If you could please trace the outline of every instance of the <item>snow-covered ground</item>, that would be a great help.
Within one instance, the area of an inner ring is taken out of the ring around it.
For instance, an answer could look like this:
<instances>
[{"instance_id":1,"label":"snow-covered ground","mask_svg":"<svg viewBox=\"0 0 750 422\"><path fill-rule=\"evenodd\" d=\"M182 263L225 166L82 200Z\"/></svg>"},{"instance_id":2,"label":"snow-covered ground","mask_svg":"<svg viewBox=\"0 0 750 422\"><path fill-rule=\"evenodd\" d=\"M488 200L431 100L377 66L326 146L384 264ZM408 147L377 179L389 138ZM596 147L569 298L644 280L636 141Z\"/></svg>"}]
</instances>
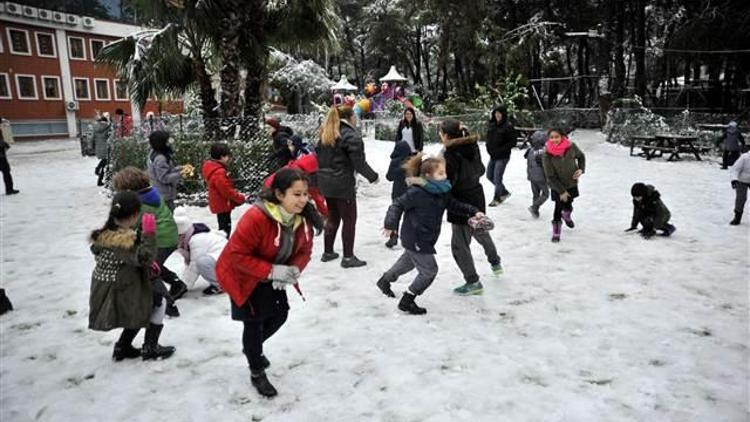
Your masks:
<instances>
[{"instance_id":1,"label":"snow-covered ground","mask_svg":"<svg viewBox=\"0 0 750 422\"><path fill-rule=\"evenodd\" d=\"M281 392L273 401L261 398L252 388L241 347L241 324L230 320L227 296L202 297L202 281L179 303L183 316L167 321L161 343L177 346L176 356L163 362L111 362L110 357L116 334L87 331L89 278L93 263L86 240L88 232L104 223L109 202L95 185L94 158L81 158L73 140L14 145L9 154L20 195L0 198L2 281L17 310L0 317L0 421L249 421L739 421L748 419L748 222L737 228L728 225L734 200L727 173L711 162L670 162L629 157L626 148L606 144L598 132L579 130L572 135L586 153L588 166L575 207L576 230L564 229L560 245L549 242L551 203L544 205L541 220L532 219L526 209L531 201L522 153L515 150L506 178L513 195L508 202L487 212L497 223L493 236L502 255L507 274L495 279L477 245L474 253L485 288L484 296L456 297L450 290L463 282L449 251L450 227L445 223L438 247L439 275L432 287L417 301L428 309L426 317L409 316L396 311L396 300L383 297L373 284L401 253L384 248L380 232L391 189L388 182L361 186L356 254L369 262L365 268L344 270L335 262L321 263L322 238L316 238L314 257L300 280L307 302L290 293L291 315L286 325L267 344L271 380ZM630 223L630 185L637 180L657 185L679 229L672 238L647 240L622 232ZM384 176L392 143L368 142L367 157L378 172ZM215 227L217 222L207 209L189 208L190 215ZM412 273L393 286L398 293L411 281ZM234 211L235 224L245 208Z\"/></svg>"}]
</instances>

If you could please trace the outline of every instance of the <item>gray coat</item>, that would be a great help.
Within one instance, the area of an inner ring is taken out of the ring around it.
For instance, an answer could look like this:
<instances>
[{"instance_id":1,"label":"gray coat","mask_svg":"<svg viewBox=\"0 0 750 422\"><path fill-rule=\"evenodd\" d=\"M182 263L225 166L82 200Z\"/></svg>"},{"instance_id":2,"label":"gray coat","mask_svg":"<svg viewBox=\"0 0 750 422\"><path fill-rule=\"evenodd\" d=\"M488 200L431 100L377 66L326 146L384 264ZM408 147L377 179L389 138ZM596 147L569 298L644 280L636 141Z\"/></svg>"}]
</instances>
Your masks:
<instances>
[{"instance_id":1,"label":"gray coat","mask_svg":"<svg viewBox=\"0 0 750 422\"><path fill-rule=\"evenodd\" d=\"M109 151L108 140L109 136L110 126L109 122L101 121L95 121L93 128L93 138L94 148L95 154L98 159L108 159L108 149Z\"/></svg>"},{"instance_id":2,"label":"gray coat","mask_svg":"<svg viewBox=\"0 0 750 422\"><path fill-rule=\"evenodd\" d=\"M546 132L542 131L537 131L531 136L530 145L531 145L524 155L527 160L527 179L532 182L542 185L546 185L546 179L542 161L544 153L544 148L547 138Z\"/></svg>"},{"instance_id":3,"label":"gray coat","mask_svg":"<svg viewBox=\"0 0 750 422\"><path fill-rule=\"evenodd\" d=\"M176 197L176 192L177 186L182 179L179 168L169 159L163 154L152 150L147 161L148 172L152 185L156 188L162 199L166 201L173 201Z\"/></svg>"},{"instance_id":4,"label":"gray coat","mask_svg":"<svg viewBox=\"0 0 750 422\"><path fill-rule=\"evenodd\" d=\"M729 125L724 131L721 137L723 151L727 151L736 152L741 151L745 144L743 135L739 129L736 125Z\"/></svg>"}]
</instances>

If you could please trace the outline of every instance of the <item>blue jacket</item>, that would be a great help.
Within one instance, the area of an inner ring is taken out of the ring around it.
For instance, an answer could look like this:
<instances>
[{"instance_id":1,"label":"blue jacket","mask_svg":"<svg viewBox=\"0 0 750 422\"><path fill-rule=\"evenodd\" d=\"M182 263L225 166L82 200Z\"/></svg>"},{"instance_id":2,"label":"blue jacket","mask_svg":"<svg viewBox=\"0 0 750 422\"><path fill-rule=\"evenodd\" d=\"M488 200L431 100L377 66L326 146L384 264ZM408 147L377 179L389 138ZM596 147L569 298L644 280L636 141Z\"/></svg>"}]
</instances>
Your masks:
<instances>
[{"instance_id":1,"label":"blue jacket","mask_svg":"<svg viewBox=\"0 0 750 422\"><path fill-rule=\"evenodd\" d=\"M405 171L402 166L411 154L411 149L408 143L403 141L397 141L390 156L391 160L386 176L386 179L393 182L391 196L393 201L405 193L407 189Z\"/></svg>"},{"instance_id":2,"label":"blue jacket","mask_svg":"<svg viewBox=\"0 0 750 422\"><path fill-rule=\"evenodd\" d=\"M423 178L410 178L406 181L411 185L405 194L396 199L389 208L385 218L384 227L390 230L395 230L398 226L402 213L405 213L400 233L401 240L403 247L418 253L429 254L436 254L434 246L439 238L443 216L447 207L451 212L462 215L471 216L480 211L476 207L457 201L448 191L440 192L434 189L434 182L430 182Z\"/></svg>"}]
</instances>

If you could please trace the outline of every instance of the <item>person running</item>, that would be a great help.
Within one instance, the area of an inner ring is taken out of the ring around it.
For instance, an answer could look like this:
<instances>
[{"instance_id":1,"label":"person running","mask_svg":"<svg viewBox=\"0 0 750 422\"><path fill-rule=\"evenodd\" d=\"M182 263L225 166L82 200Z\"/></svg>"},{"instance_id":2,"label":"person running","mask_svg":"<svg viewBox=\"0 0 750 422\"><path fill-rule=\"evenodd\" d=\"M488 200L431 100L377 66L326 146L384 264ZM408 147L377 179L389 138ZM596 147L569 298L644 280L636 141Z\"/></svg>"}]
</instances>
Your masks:
<instances>
[{"instance_id":1,"label":"person running","mask_svg":"<svg viewBox=\"0 0 750 422\"><path fill-rule=\"evenodd\" d=\"M543 157L543 166L546 179L551 191L551 197L555 204L552 223L552 242L556 243L560 241L563 220L570 229L575 227L572 217L574 198L579 197L578 182L585 171L586 160L584 154L577 145L569 140L563 130L556 128L548 129L548 140L545 147L545 153Z\"/></svg>"}]
</instances>

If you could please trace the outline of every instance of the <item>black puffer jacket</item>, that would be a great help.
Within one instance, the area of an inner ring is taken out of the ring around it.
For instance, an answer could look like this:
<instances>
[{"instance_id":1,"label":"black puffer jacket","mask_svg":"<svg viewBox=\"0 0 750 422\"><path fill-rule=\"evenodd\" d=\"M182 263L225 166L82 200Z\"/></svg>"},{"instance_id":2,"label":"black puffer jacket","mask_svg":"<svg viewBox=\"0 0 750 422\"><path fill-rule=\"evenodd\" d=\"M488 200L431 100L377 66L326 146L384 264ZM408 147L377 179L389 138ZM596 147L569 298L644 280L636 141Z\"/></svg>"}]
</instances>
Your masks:
<instances>
[{"instance_id":1,"label":"black puffer jacket","mask_svg":"<svg viewBox=\"0 0 750 422\"><path fill-rule=\"evenodd\" d=\"M411 154L411 150L408 144L403 141L397 141L390 156L391 160L388 170L386 174L386 179L393 182L391 196L393 201L407 191L405 168L404 170L403 165Z\"/></svg>"},{"instance_id":2,"label":"black puffer jacket","mask_svg":"<svg viewBox=\"0 0 750 422\"><path fill-rule=\"evenodd\" d=\"M477 142L478 137L474 135L465 137L452 139L444 143L445 149L443 153L446 161L446 169L448 178L452 186L451 193L456 200L472 205L482 212L486 212L484 193L480 180L486 170L481 160L481 154ZM448 211L448 222L458 224L467 224L468 217Z\"/></svg>"},{"instance_id":3,"label":"black puffer jacket","mask_svg":"<svg viewBox=\"0 0 750 422\"><path fill-rule=\"evenodd\" d=\"M275 156L279 166L285 166L292 157L290 150L289 152L288 142L294 134L293 130L287 126L281 126L273 133L273 145Z\"/></svg>"},{"instance_id":4,"label":"black puffer jacket","mask_svg":"<svg viewBox=\"0 0 750 422\"><path fill-rule=\"evenodd\" d=\"M372 183L378 179L378 175L369 165L366 161L363 141L357 130L342 120L340 128L340 137L336 139L335 144L331 146L324 145L321 141L319 145L318 157L319 167L317 178L320 190L324 197L351 199L356 198L356 186L355 171L361 174Z\"/></svg>"},{"instance_id":5,"label":"black puffer jacket","mask_svg":"<svg viewBox=\"0 0 750 422\"><path fill-rule=\"evenodd\" d=\"M492 160L505 159L510 158L511 151L517 142L517 138L515 130L512 124L508 121L507 111L505 107L500 106L493 109L488 123L486 143L486 149ZM503 117L498 125L494 117L496 111L500 111Z\"/></svg>"},{"instance_id":6,"label":"black puffer jacket","mask_svg":"<svg viewBox=\"0 0 750 422\"><path fill-rule=\"evenodd\" d=\"M424 131L423 126L415 117L411 126L413 135L414 146L416 151L420 153L423 149L424 143ZM406 120L402 118L396 131L396 142L403 140L402 134L402 130L406 127Z\"/></svg>"}]
</instances>

